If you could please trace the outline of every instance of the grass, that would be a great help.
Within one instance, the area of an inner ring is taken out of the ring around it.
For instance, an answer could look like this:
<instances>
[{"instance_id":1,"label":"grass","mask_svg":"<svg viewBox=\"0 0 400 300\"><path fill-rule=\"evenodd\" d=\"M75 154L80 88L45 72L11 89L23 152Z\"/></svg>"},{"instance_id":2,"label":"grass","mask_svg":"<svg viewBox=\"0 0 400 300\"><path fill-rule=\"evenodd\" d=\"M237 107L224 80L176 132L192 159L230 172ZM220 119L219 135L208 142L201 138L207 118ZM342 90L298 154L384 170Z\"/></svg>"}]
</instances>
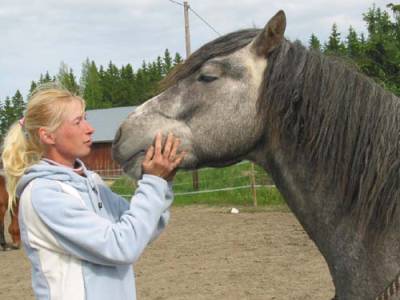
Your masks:
<instances>
[{"instance_id":1,"label":"grass","mask_svg":"<svg viewBox=\"0 0 400 300\"><path fill-rule=\"evenodd\" d=\"M245 187L251 184L251 177L252 171L250 162L246 162L223 168L207 168L198 170L199 178L199 189L197 192L193 187L192 172L186 171L179 171L175 177L174 184L175 199L174 204L178 206L196 204L201 204L219 206L230 206L253 207L253 198L252 191L249 187ZM256 189L257 202L258 206L280 206L284 205L284 200L279 192L273 185L272 179L260 167L255 166L255 184L261 186ZM129 177L121 177L114 182L111 186L112 190L117 193L129 198L136 186ZM209 191L216 190L227 188L234 188L243 187L239 189L219 191ZM184 194L195 192L195 194Z\"/></svg>"}]
</instances>

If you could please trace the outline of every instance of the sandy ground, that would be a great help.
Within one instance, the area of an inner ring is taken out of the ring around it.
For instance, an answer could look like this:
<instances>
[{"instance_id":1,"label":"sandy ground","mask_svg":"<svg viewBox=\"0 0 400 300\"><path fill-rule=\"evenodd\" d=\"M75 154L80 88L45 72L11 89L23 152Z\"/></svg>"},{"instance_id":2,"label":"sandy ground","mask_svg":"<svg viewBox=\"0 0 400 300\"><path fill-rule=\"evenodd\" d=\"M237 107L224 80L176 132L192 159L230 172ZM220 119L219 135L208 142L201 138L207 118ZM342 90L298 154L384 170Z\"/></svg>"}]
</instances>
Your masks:
<instances>
[{"instance_id":1,"label":"sandy ground","mask_svg":"<svg viewBox=\"0 0 400 300\"><path fill-rule=\"evenodd\" d=\"M149 246L135 267L139 300L148 299L160 300L165 299L275 299L279 300L292 299L298 300L323 299L331 299L334 294L334 288L325 262L291 213L284 211L272 211L242 212L236 215L227 213L230 209L201 206L173 207L171 223L159 239ZM0 300L17 299L34 299L30 285L30 266L22 250L0 252Z\"/></svg>"}]
</instances>

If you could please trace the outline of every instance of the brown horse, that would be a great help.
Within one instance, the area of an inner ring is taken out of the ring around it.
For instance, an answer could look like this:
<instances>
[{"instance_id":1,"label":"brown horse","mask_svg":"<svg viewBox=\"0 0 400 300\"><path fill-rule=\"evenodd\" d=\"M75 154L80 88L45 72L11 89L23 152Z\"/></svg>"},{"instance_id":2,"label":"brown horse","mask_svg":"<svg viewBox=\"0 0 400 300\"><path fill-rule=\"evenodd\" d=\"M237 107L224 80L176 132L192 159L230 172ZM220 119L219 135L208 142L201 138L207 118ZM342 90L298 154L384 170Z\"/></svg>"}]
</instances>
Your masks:
<instances>
[{"instance_id":1,"label":"brown horse","mask_svg":"<svg viewBox=\"0 0 400 300\"><path fill-rule=\"evenodd\" d=\"M0 246L3 251L14 249L19 249L21 240L20 239L20 233L18 221L18 205L14 205L11 212L10 210L11 222L8 228L8 231L11 236L12 240L11 244L6 243L4 231L5 216L7 212L8 206L8 194L6 190L5 179L4 175L1 174L0 177Z\"/></svg>"},{"instance_id":2,"label":"brown horse","mask_svg":"<svg viewBox=\"0 0 400 300\"><path fill-rule=\"evenodd\" d=\"M349 300L400 299L400 145L399 141L400 123L400 99L343 62L307 49L298 42L291 42L284 38L286 15L281 11L270 20L263 30L252 29L235 32L219 38L205 45L195 52L171 76L166 90L137 108L122 124L114 139L114 156L131 176L141 176L141 164L144 154L158 131L171 132L182 140L182 148L188 152L181 168L191 169L206 166L225 166L246 159L253 161L268 171L291 209L326 260L336 289L337 299Z\"/></svg>"}]
</instances>

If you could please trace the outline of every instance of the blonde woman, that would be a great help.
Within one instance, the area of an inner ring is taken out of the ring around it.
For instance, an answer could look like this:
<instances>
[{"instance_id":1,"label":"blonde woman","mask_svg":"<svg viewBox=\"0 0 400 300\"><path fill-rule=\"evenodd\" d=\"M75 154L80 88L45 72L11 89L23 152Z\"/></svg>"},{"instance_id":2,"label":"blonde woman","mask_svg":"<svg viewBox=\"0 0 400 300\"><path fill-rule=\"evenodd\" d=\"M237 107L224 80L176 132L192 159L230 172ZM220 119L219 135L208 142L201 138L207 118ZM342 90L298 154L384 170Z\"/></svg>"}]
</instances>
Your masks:
<instances>
[{"instance_id":1,"label":"blonde woman","mask_svg":"<svg viewBox=\"0 0 400 300\"><path fill-rule=\"evenodd\" d=\"M60 88L48 88L37 91L29 100L24 118L12 126L5 139L2 157L7 179L7 187L11 203L19 198L21 236L24 248L32 264L32 286L37 299L70 300L135 299L136 295L132 265L138 258L150 241L158 236L167 223L173 195L169 182L173 177L177 168L183 159L184 153L176 153L180 142L170 134L163 148L161 133L155 139L155 145L148 149L143 165L144 174L130 203L112 192L101 180L97 174L86 169L80 158L89 154L94 130L85 118L85 101Z\"/></svg>"}]
</instances>

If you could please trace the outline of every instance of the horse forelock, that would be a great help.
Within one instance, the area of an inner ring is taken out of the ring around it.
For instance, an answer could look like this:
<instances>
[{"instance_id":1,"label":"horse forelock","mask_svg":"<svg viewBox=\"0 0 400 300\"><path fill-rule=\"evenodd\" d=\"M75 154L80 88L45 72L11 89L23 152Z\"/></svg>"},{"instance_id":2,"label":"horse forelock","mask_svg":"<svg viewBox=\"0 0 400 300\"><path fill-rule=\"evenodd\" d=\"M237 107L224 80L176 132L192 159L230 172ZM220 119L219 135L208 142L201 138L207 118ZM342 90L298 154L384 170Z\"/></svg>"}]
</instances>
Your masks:
<instances>
[{"instance_id":1,"label":"horse forelock","mask_svg":"<svg viewBox=\"0 0 400 300\"><path fill-rule=\"evenodd\" d=\"M244 30L240 30L220 37L204 45L196 51L186 60L182 63L176 66L161 83L161 89L164 90L174 85L179 81L193 74L207 61L213 58L228 55L244 47L250 43L260 31L260 29L246 29Z\"/></svg>"},{"instance_id":2,"label":"horse forelock","mask_svg":"<svg viewBox=\"0 0 400 300\"><path fill-rule=\"evenodd\" d=\"M293 158L299 155L304 155L316 177L327 176L336 187L345 212L356 216L362 229L369 227L382 230L394 220L394 216L398 216L400 189L400 150L399 143L400 121L400 99L386 91L376 83L339 60L326 57L316 52L305 49L300 43L286 41L269 57L258 104L259 112L263 115L268 125L278 131L270 134L279 135L279 141L285 144L285 149L290 149L289 155Z\"/></svg>"}]
</instances>

